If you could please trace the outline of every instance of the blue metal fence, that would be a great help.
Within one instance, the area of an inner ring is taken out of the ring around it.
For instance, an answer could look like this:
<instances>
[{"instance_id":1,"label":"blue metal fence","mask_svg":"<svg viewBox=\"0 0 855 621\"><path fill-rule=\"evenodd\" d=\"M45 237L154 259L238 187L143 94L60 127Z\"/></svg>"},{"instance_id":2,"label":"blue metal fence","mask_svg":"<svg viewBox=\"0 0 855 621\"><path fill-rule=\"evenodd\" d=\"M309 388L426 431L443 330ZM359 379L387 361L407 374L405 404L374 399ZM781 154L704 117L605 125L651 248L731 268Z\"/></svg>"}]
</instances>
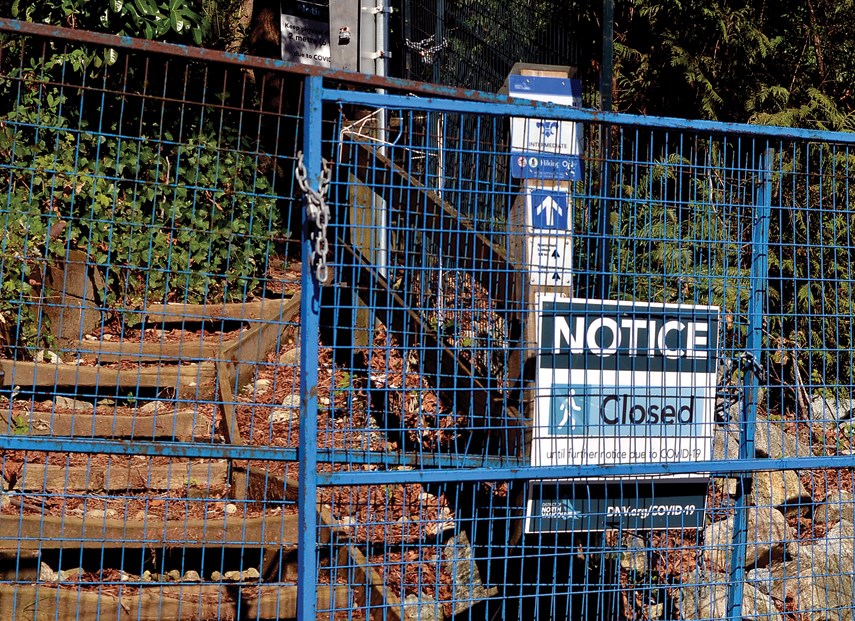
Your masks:
<instances>
[{"instance_id":1,"label":"blue metal fence","mask_svg":"<svg viewBox=\"0 0 855 621\"><path fill-rule=\"evenodd\" d=\"M853 600L853 415L851 135L597 113L399 81L371 79L256 59L0 20L2 243L0 317L3 358L0 535L0 609L11 618L266 619L850 619ZM511 176L509 128L514 116L578 124L585 143L580 180L527 182ZM565 225L531 224L543 197L554 197Z\"/></svg>"}]
</instances>

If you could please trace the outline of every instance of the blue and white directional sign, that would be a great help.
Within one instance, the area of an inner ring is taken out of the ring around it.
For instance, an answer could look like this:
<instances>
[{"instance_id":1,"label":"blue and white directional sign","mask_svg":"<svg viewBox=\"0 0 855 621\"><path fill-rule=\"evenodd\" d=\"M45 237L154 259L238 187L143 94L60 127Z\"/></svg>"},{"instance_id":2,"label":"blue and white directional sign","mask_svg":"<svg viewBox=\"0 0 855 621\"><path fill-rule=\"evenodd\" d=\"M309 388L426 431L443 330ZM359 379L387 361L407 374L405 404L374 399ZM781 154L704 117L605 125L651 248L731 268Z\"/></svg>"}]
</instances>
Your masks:
<instances>
[{"instance_id":1,"label":"blue and white directional sign","mask_svg":"<svg viewBox=\"0 0 855 621\"><path fill-rule=\"evenodd\" d=\"M583 148L582 127L580 123L550 119L515 117L511 119L511 173L514 178L572 181L582 179L581 155ZM542 77L511 75L509 79L509 92L511 96L561 105L577 107L581 106L581 82L567 78Z\"/></svg>"},{"instance_id":2,"label":"blue and white directional sign","mask_svg":"<svg viewBox=\"0 0 855 621\"><path fill-rule=\"evenodd\" d=\"M527 257L531 285L568 286L572 284L572 203L567 189L558 187L527 187L526 192Z\"/></svg>"},{"instance_id":3,"label":"blue and white directional sign","mask_svg":"<svg viewBox=\"0 0 855 621\"><path fill-rule=\"evenodd\" d=\"M710 459L716 384L719 309L714 307L571 299L543 295L539 296L538 338L539 344L535 427L531 454L533 465L593 465L699 461Z\"/></svg>"},{"instance_id":4,"label":"blue and white directional sign","mask_svg":"<svg viewBox=\"0 0 855 621\"><path fill-rule=\"evenodd\" d=\"M528 194L531 227L535 229L544 229L564 231L569 229L570 215L568 196L565 190L559 189L531 188Z\"/></svg>"}]
</instances>

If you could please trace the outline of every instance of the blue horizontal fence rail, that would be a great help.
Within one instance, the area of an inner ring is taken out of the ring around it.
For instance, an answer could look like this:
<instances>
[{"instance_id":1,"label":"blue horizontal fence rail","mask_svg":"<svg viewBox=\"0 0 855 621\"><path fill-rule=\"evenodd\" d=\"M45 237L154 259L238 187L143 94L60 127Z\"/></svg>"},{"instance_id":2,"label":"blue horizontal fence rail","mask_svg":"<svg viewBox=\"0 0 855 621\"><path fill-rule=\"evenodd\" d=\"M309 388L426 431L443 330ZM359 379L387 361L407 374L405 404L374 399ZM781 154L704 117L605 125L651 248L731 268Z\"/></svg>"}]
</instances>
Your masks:
<instances>
[{"instance_id":1,"label":"blue horizontal fence rail","mask_svg":"<svg viewBox=\"0 0 855 621\"><path fill-rule=\"evenodd\" d=\"M329 619L847 619L852 594L853 491L851 214L849 188L853 135L599 113L401 81L372 79L257 59L0 20L2 246L0 292L2 502L0 510L0 610L14 618ZM574 179L520 180L511 154L514 117L582 133L584 145ZM295 174L302 149L308 188L321 189L322 158L329 162L327 254L318 255L318 227L304 212L307 192ZM115 64L94 63L108 45L119 52ZM321 259L329 265L328 279L317 279Z\"/></svg>"}]
</instances>

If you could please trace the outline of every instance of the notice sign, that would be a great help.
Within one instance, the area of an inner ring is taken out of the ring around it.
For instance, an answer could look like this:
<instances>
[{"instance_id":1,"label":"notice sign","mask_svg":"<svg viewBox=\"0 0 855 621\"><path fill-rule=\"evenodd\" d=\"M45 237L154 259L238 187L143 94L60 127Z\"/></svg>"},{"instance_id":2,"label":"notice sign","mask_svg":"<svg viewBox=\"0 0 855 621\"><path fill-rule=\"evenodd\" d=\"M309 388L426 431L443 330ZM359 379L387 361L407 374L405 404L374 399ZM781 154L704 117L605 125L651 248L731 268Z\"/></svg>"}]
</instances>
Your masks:
<instances>
[{"instance_id":1,"label":"notice sign","mask_svg":"<svg viewBox=\"0 0 855 621\"><path fill-rule=\"evenodd\" d=\"M283 4L283 10L281 16L281 51L282 59L290 62L325 67L330 67L329 6L320 6L312 2L300 0L294 0Z\"/></svg>"},{"instance_id":2,"label":"notice sign","mask_svg":"<svg viewBox=\"0 0 855 621\"><path fill-rule=\"evenodd\" d=\"M539 300L537 393L531 457L533 466L623 464L700 461L710 459L716 387L719 309L714 307L571 299L542 295Z\"/></svg>"},{"instance_id":3,"label":"notice sign","mask_svg":"<svg viewBox=\"0 0 855 621\"><path fill-rule=\"evenodd\" d=\"M532 466L641 464L705 461L711 457L718 354L719 308L707 306L571 299L542 294L538 300L538 371L531 458ZM708 474L698 473L673 477L597 478L573 481L531 481L526 516L526 532L562 532L610 529L691 528L702 527Z\"/></svg>"},{"instance_id":4,"label":"notice sign","mask_svg":"<svg viewBox=\"0 0 855 621\"><path fill-rule=\"evenodd\" d=\"M544 179L569 181L582 179L581 155L583 147L582 124L576 122L519 117L513 117L511 121L511 173L513 177L527 179ZM579 80L564 78L511 75L509 79L509 94L514 97L575 107L581 106L581 84Z\"/></svg>"}]
</instances>

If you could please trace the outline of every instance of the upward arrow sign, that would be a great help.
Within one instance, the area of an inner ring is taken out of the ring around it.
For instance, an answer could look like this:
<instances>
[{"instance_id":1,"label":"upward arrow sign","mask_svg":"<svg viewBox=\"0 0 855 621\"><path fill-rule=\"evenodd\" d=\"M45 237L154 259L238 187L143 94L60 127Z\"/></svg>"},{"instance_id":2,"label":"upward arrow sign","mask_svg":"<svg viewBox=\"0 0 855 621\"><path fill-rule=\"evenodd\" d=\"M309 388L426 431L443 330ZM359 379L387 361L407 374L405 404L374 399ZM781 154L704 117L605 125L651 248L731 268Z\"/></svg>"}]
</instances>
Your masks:
<instances>
[{"instance_id":1,"label":"upward arrow sign","mask_svg":"<svg viewBox=\"0 0 855 621\"><path fill-rule=\"evenodd\" d=\"M553 227L556 212L559 216L563 216L563 209L559 203L554 200L552 196L548 196L536 207L536 212L539 217L546 210L546 223L548 227Z\"/></svg>"}]
</instances>

